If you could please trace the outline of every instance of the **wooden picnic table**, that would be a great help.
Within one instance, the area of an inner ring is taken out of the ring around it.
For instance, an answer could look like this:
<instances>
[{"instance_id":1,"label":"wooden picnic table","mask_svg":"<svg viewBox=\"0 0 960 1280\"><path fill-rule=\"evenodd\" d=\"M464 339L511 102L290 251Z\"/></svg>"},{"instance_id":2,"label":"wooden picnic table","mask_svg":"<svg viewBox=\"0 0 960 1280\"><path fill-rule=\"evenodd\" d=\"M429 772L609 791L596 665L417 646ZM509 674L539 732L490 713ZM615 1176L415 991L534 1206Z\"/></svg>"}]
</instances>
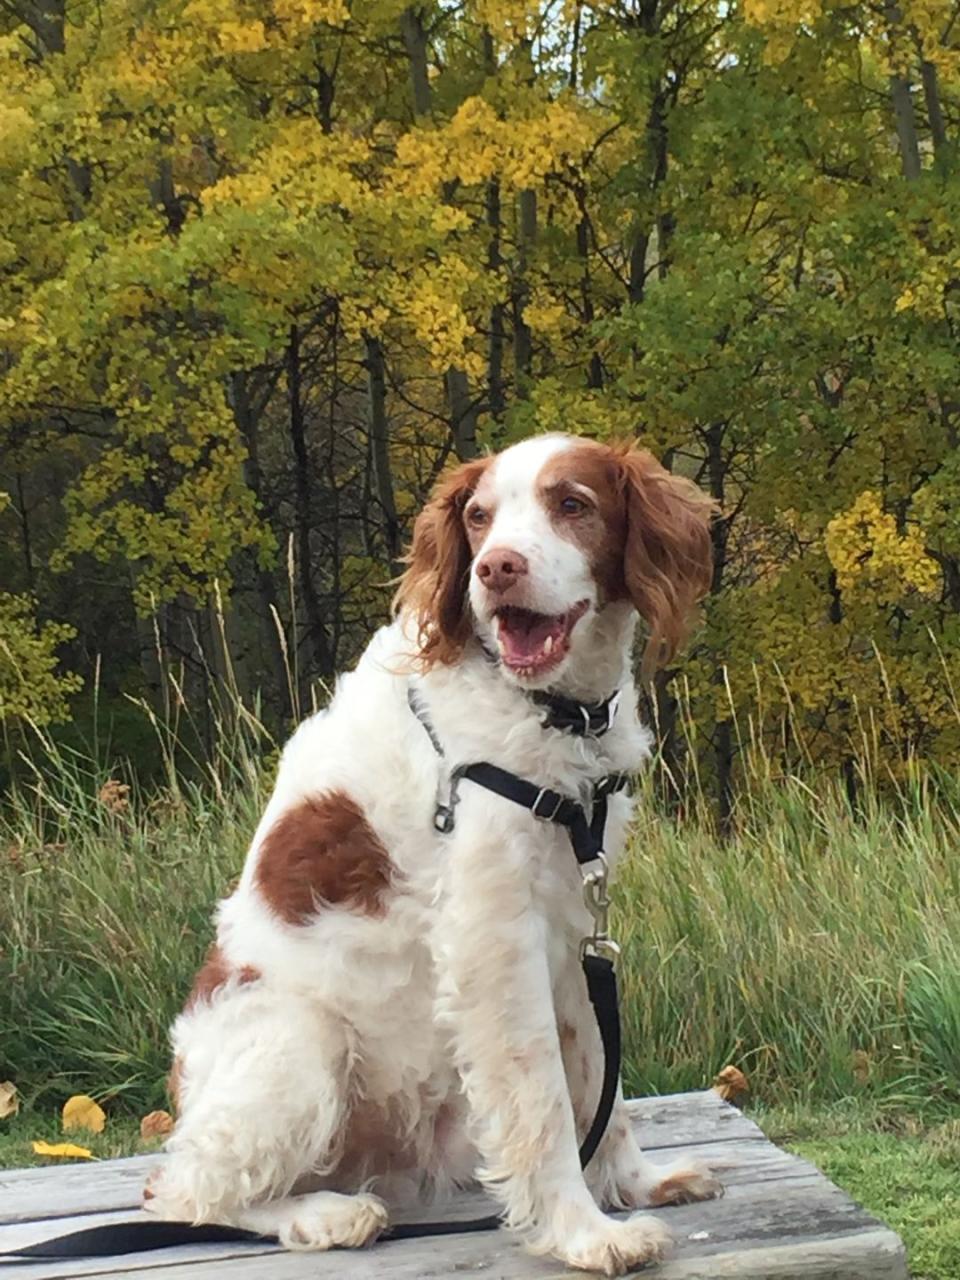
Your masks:
<instances>
[{"instance_id":1,"label":"wooden picnic table","mask_svg":"<svg viewBox=\"0 0 960 1280\"><path fill-rule=\"evenodd\" d=\"M676 1245L668 1260L642 1274L661 1280L908 1280L905 1252L898 1235L874 1219L807 1162L774 1146L751 1120L710 1091L635 1100L629 1104L641 1144L654 1162L672 1162L682 1153L715 1167L727 1190L721 1200L654 1211L671 1229ZM488 1280L551 1280L582 1275L548 1259L530 1258L506 1232L500 1231L385 1242L361 1251L289 1253L264 1245L201 1245L112 1258L0 1267L3 1280L49 1280L54 1277L122 1276L126 1280L357 1280L387 1277L391 1280L447 1280L473 1275ZM81 1227L138 1216L144 1176L163 1156L145 1156L87 1164L0 1172L0 1252ZM474 1217L492 1209L481 1193L469 1193L452 1207L449 1216Z\"/></svg>"}]
</instances>

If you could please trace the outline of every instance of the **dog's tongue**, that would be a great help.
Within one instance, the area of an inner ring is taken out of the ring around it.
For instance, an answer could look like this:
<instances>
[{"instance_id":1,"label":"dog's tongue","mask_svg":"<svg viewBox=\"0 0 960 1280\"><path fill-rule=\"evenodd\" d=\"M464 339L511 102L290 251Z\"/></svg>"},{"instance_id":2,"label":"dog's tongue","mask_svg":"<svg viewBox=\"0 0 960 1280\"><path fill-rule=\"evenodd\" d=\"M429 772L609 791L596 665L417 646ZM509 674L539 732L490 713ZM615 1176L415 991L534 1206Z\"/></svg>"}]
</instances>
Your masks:
<instances>
[{"instance_id":1,"label":"dog's tongue","mask_svg":"<svg viewBox=\"0 0 960 1280\"><path fill-rule=\"evenodd\" d=\"M499 636L503 655L507 661L521 665L542 655L545 643L552 636L556 642L562 637L564 630L563 618L536 614L521 610L513 610L499 618Z\"/></svg>"}]
</instances>

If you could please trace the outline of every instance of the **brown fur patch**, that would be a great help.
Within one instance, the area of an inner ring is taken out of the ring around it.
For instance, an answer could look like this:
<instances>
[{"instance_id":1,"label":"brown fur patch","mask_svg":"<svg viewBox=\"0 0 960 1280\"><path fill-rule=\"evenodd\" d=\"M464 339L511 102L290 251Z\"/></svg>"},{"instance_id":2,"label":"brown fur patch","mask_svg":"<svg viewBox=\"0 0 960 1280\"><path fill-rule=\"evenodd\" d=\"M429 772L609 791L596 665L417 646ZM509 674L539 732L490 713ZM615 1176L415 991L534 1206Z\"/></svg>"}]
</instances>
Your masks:
<instances>
[{"instance_id":1,"label":"brown fur patch","mask_svg":"<svg viewBox=\"0 0 960 1280\"><path fill-rule=\"evenodd\" d=\"M537 480L538 496L546 509L557 534L579 546L587 558L598 586L601 604L626 597L623 562L627 531L627 515L619 456L614 448L584 439L552 456L543 466ZM571 515L563 512L562 503L568 496L590 501L583 513Z\"/></svg>"},{"instance_id":2,"label":"brown fur patch","mask_svg":"<svg viewBox=\"0 0 960 1280\"><path fill-rule=\"evenodd\" d=\"M383 914L385 896L393 881L394 871L388 852L355 801L343 791L332 791L304 801L282 814L269 830L258 851L255 877L260 892L273 911L289 924L305 924L324 904L341 906L374 916Z\"/></svg>"},{"instance_id":3,"label":"brown fur patch","mask_svg":"<svg viewBox=\"0 0 960 1280\"><path fill-rule=\"evenodd\" d=\"M219 946L215 943L209 947L203 963L195 978L184 1005L184 1012L191 1011L200 1001L209 1002L214 996L230 979L235 978L240 986L259 980L261 974L254 966L246 965L237 970L228 964ZM175 1111L179 1110L183 1071L181 1058L175 1057L166 1081L167 1092Z\"/></svg>"},{"instance_id":4,"label":"brown fur patch","mask_svg":"<svg viewBox=\"0 0 960 1280\"><path fill-rule=\"evenodd\" d=\"M208 951L203 964L197 974L185 1004L185 1011L191 1009L200 1001L209 1001L215 993L220 988L232 977L236 977L241 985L255 981L261 976L258 970L251 966L244 966L238 971L231 968L226 961L218 945L213 943Z\"/></svg>"},{"instance_id":5,"label":"brown fur patch","mask_svg":"<svg viewBox=\"0 0 960 1280\"><path fill-rule=\"evenodd\" d=\"M180 1103L182 1071L182 1061L178 1055L174 1060L167 1078L166 1085L167 1093L175 1113L179 1111Z\"/></svg>"},{"instance_id":6,"label":"brown fur patch","mask_svg":"<svg viewBox=\"0 0 960 1280\"><path fill-rule=\"evenodd\" d=\"M561 1050L566 1053L572 1050L576 1044L578 1038L576 1027L570 1023L562 1022L558 1028L558 1033Z\"/></svg>"},{"instance_id":7,"label":"brown fur patch","mask_svg":"<svg viewBox=\"0 0 960 1280\"><path fill-rule=\"evenodd\" d=\"M716 1193L711 1186L704 1196L704 1176L698 1172L686 1173L681 1171L664 1179L649 1192L649 1206L654 1207L691 1203L710 1197Z\"/></svg>"},{"instance_id":8,"label":"brown fur patch","mask_svg":"<svg viewBox=\"0 0 960 1280\"><path fill-rule=\"evenodd\" d=\"M418 625L421 663L426 667L452 664L459 658L471 633L467 596L472 551L463 517L465 508L493 459L483 458L463 464L441 481L415 523L412 546L406 560L407 566L395 598L395 607L410 611Z\"/></svg>"},{"instance_id":9,"label":"brown fur patch","mask_svg":"<svg viewBox=\"0 0 960 1280\"><path fill-rule=\"evenodd\" d=\"M589 561L603 602L629 598L649 626L649 639L643 662L647 669L670 660L685 638L695 604L709 591L712 577L712 548L709 523L716 504L690 481L671 474L648 452L629 445L606 445L584 439L552 457L541 470L537 488L557 533L581 547ZM588 502L584 512L565 514L562 504L565 497L578 497Z\"/></svg>"}]
</instances>

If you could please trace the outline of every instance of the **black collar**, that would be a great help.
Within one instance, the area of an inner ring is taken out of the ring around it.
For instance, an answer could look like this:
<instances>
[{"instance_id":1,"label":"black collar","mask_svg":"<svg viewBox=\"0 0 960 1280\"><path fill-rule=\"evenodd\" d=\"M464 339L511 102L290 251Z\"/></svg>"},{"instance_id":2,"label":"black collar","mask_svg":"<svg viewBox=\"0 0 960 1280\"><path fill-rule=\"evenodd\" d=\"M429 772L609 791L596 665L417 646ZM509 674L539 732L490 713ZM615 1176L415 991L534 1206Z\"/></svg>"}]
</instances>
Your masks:
<instances>
[{"instance_id":1,"label":"black collar","mask_svg":"<svg viewBox=\"0 0 960 1280\"><path fill-rule=\"evenodd\" d=\"M535 704L546 708L546 714L541 721L545 726L571 732L576 736L600 737L610 729L616 715L620 695L619 690L607 698L597 703L581 702L563 695L546 691L534 691L528 695Z\"/></svg>"},{"instance_id":2,"label":"black collar","mask_svg":"<svg viewBox=\"0 0 960 1280\"><path fill-rule=\"evenodd\" d=\"M600 737L611 728L619 705L620 691L616 691L604 700L594 703L582 702L558 693L536 690L527 695L536 704L547 709L541 721L545 727L571 732L574 736L589 737ZM491 665L500 666L499 654L487 645L481 636L476 638L485 657Z\"/></svg>"}]
</instances>

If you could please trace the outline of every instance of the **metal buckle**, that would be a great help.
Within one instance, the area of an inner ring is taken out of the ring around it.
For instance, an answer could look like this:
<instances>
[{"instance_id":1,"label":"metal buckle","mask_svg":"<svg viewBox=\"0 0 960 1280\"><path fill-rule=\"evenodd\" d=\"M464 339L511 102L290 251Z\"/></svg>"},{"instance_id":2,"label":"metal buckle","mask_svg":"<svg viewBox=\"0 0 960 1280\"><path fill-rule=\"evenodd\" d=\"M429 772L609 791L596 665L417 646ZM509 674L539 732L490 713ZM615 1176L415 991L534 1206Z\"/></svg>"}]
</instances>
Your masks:
<instances>
[{"instance_id":1,"label":"metal buckle","mask_svg":"<svg viewBox=\"0 0 960 1280\"><path fill-rule=\"evenodd\" d=\"M593 932L580 941L580 960L591 954L604 956L614 962L620 953L619 946L609 933L609 916L610 900L607 892L609 868L605 855L601 850L593 861L597 864L596 868L583 873L583 888L584 902L593 922Z\"/></svg>"},{"instance_id":2,"label":"metal buckle","mask_svg":"<svg viewBox=\"0 0 960 1280\"><path fill-rule=\"evenodd\" d=\"M455 808L459 800L459 787L463 770L463 766L459 766L451 772L448 781L448 792L447 803L438 800L435 807L433 823L436 831L442 834L450 834L455 828Z\"/></svg>"},{"instance_id":3,"label":"metal buckle","mask_svg":"<svg viewBox=\"0 0 960 1280\"><path fill-rule=\"evenodd\" d=\"M606 730L608 731L612 728L613 722L617 712L621 698L621 691L618 690L611 698L607 710L607 723Z\"/></svg>"},{"instance_id":4,"label":"metal buckle","mask_svg":"<svg viewBox=\"0 0 960 1280\"><path fill-rule=\"evenodd\" d=\"M436 831L442 834L448 834L453 831L455 823L455 818L453 806L438 803L435 809L434 818L434 827Z\"/></svg>"},{"instance_id":5,"label":"metal buckle","mask_svg":"<svg viewBox=\"0 0 960 1280\"><path fill-rule=\"evenodd\" d=\"M530 810L533 816L539 820L548 821L553 821L560 809L563 803L563 797L558 794L556 803L551 814L540 813L538 809L540 802L550 789L544 787L539 790L536 798Z\"/></svg>"}]
</instances>

